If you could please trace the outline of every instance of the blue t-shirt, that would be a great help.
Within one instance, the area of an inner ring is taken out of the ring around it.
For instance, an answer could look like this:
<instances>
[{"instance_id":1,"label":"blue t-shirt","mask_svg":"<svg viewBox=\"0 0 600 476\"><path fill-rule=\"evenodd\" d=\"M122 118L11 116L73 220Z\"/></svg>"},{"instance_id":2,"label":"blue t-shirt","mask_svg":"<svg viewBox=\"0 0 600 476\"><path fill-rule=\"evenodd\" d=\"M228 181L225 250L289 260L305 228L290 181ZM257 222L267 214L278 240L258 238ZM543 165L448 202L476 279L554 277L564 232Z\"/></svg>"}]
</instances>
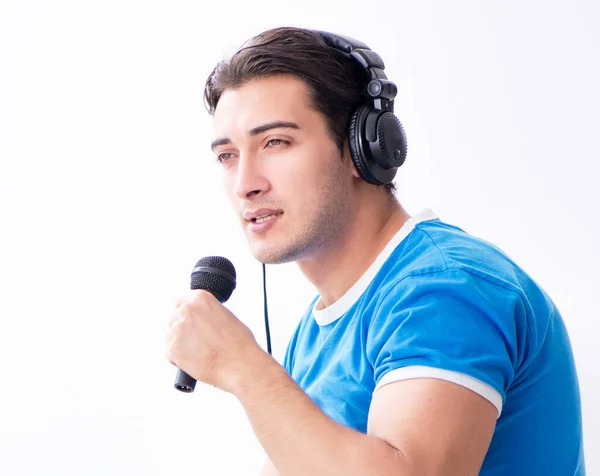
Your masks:
<instances>
[{"instance_id":1,"label":"blue t-shirt","mask_svg":"<svg viewBox=\"0 0 600 476\"><path fill-rule=\"evenodd\" d=\"M299 324L289 344L283 365L298 384L331 419L366 434L369 407L373 393L383 385L411 378L439 378L459 384L481 395L495 405L499 414L492 440L479 474L487 476L585 475L579 388L570 342L562 318L552 301L528 275L496 247L438 219L428 209L406 222L369 269L341 299L321 311L317 297Z\"/></svg>"}]
</instances>

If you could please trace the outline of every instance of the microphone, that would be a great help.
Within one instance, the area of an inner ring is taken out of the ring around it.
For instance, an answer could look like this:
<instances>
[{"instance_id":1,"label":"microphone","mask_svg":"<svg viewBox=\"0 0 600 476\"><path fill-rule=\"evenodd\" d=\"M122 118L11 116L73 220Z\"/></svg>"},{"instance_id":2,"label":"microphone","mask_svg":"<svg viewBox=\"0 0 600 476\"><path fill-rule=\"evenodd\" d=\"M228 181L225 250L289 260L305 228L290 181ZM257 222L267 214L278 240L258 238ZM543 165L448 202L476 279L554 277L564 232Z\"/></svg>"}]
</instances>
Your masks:
<instances>
[{"instance_id":1,"label":"microphone","mask_svg":"<svg viewBox=\"0 0 600 476\"><path fill-rule=\"evenodd\" d=\"M233 264L225 258L217 256L211 256L203 258L197 262L191 274L191 290L195 290L199 289L208 291L222 303L228 300L236 286L236 273ZM174 385L176 389L189 394L195 390L196 380L179 368Z\"/></svg>"}]
</instances>

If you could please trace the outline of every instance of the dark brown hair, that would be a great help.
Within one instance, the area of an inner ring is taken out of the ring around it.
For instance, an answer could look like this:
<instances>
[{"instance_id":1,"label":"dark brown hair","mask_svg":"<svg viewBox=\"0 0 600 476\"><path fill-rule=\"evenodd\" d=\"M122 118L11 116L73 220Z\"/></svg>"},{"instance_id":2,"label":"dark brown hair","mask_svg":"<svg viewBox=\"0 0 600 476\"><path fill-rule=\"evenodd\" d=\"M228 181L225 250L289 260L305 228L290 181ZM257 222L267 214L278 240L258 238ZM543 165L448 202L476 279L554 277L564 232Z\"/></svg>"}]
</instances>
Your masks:
<instances>
[{"instance_id":1,"label":"dark brown hair","mask_svg":"<svg viewBox=\"0 0 600 476\"><path fill-rule=\"evenodd\" d=\"M353 60L348 59L328 46L320 34L311 30L289 27L280 27L263 32L248 41L230 58L218 63L206 82L204 94L205 105L209 113L213 115L224 90L237 88L252 80L282 74L291 74L303 80L308 86L312 107L324 116L331 136L342 155L345 142L348 140L348 126L352 113L367 100L366 87L368 80L367 72ZM392 194L395 189L394 184L388 184L384 187Z\"/></svg>"}]
</instances>

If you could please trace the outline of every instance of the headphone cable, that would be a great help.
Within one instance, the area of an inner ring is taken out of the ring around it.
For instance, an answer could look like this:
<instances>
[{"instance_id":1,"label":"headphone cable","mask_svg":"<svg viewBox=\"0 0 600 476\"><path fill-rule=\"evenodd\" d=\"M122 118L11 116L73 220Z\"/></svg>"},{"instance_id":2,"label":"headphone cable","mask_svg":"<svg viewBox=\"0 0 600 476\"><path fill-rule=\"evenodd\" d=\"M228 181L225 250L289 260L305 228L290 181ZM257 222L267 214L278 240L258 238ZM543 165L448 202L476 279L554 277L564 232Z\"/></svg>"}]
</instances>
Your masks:
<instances>
[{"instance_id":1,"label":"headphone cable","mask_svg":"<svg viewBox=\"0 0 600 476\"><path fill-rule=\"evenodd\" d=\"M262 263L263 281L263 291L264 309L265 325L266 333L267 349L269 354L272 355L271 346L270 332L268 318L267 294L266 287L266 268L265 263Z\"/></svg>"}]
</instances>

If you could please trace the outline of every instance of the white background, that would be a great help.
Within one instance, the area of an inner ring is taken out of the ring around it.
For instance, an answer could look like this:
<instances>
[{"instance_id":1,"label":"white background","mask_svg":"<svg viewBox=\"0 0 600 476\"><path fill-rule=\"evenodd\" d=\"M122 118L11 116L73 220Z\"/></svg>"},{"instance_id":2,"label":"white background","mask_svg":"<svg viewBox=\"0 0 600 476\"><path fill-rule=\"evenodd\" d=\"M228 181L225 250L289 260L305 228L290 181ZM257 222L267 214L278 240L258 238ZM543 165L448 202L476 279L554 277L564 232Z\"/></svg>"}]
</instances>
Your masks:
<instances>
[{"instance_id":1,"label":"white background","mask_svg":"<svg viewBox=\"0 0 600 476\"><path fill-rule=\"evenodd\" d=\"M288 5L280 1L163 2L151 1L0 1L0 475L211 475L256 474L264 457L236 398L200 384L191 396L173 390L175 370L164 359L164 335L173 297L189 288L189 274L195 261L204 255L227 255L237 267L238 287L228 304L263 343L261 274L220 188L220 172L209 150L212 122L202 106L203 83L217 61L233 52L247 38L269 27L292 25L336 31L364 41L385 59L388 75L400 88L396 110L409 136L409 157L398 178L399 198L411 214L431 207L440 217L500 246L546 289L561 309L572 339L581 384L588 474L600 474L600 355L597 344L599 299L598 151L600 98L599 9L597 1L436 1L350 2L309 0ZM314 292L292 264L267 268L275 357L280 360L290 333Z\"/></svg>"}]
</instances>

